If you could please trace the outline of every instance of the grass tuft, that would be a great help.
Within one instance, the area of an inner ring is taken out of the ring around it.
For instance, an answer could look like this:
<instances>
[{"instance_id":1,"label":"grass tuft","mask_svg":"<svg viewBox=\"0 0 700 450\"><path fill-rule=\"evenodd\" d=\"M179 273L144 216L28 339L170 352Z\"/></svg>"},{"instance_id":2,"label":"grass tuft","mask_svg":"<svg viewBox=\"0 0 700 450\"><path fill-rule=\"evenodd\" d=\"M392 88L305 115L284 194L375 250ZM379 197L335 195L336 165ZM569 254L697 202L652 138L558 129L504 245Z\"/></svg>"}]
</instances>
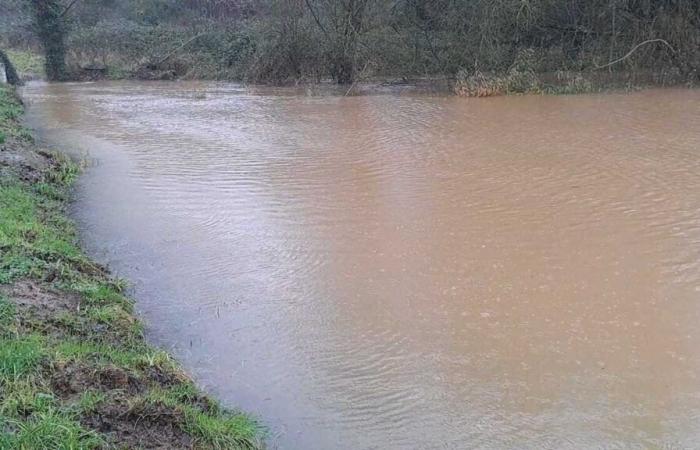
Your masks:
<instances>
[{"instance_id":1,"label":"grass tuft","mask_svg":"<svg viewBox=\"0 0 700 450\"><path fill-rule=\"evenodd\" d=\"M104 404L108 400L105 393L93 390L88 391L83 393L80 398L77 406L80 412L87 414L93 413L97 411L100 405Z\"/></svg>"},{"instance_id":2,"label":"grass tuft","mask_svg":"<svg viewBox=\"0 0 700 450\"><path fill-rule=\"evenodd\" d=\"M144 409L144 405L155 406L162 405L176 410L182 414L183 418L182 428L195 439L198 444L204 448L221 449L239 448L244 449L254 449L260 447L259 437L261 433L261 427L246 414L220 410L214 405L209 405L206 411L199 407L192 405L191 401L201 397L197 395L196 388L190 383L183 383L166 390L155 390L133 407Z\"/></svg>"},{"instance_id":3,"label":"grass tuft","mask_svg":"<svg viewBox=\"0 0 700 450\"><path fill-rule=\"evenodd\" d=\"M10 326L15 318L16 309L14 305L4 296L0 295L0 335L4 333L1 332L9 330Z\"/></svg>"},{"instance_id":4,"label":"grass tuft","mask_svg":"<svg viewBox=\"0 0 700 450\"><path fill-rule=\"evenodd\" d=\"M27 420L5 420L17 431L4 437L7 447L21 450L40 449L58 449L73 450L94 449L103 446L105 442L96 432L84 429L73 417L55 409L31 415Z\"/></svg>"},{"instance_id":5,"label":"grass tuft","mask_svg":"<svg viewBox=\"0 0 700 450\"><path fill-rule=\"evenodd\" d=\"M32 371L36 370L44 354L40 339L36 336L19 339L5 338L0 340L0 377L12 379L20 377Z\"/></svg>"}]
</instances>

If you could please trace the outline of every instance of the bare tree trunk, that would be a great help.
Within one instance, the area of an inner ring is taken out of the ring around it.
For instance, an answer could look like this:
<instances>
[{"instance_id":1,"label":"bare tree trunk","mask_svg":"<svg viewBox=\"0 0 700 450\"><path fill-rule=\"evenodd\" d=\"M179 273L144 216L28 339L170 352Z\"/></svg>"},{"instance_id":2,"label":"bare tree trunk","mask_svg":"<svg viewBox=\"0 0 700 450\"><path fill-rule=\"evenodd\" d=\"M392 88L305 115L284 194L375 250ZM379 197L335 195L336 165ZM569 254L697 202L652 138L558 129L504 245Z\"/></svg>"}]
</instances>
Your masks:
<instances>
[{"instance_id":1,"label":"bare tree trunk","mask_svg":"<svg viewBox=\"0 0 700 450\"><path fill-rule=\"evenodd\" d=\"M65 45L64 41L65 33L65 26L63 17L68 8L64 7L56 0L32 0L34 8L36 29L44 50L45 56L45 69L47 80L54 81L62 80L66 78L65 60Z\"/></svg>"}]
</instances>

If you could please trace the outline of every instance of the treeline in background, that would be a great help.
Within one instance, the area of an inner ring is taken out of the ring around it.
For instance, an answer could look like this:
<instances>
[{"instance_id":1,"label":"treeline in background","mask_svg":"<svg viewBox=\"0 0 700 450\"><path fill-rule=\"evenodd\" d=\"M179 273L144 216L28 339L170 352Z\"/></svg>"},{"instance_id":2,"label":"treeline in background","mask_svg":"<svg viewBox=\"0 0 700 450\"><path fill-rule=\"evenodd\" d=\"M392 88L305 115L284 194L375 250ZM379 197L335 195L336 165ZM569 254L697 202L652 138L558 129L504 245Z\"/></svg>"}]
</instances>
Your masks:
<instances>
[{"instance_id":1,"label":"treeline in background","mask_svg":"<svg viewBox=\"0 0 700 450\"><path fill-rule=\"evenodd\" d=\"M656 83L696 82L700 76L700 0L3 0L0 9L0 47L38 52L45 50L48 58L64 58L66 63L55 72L47 63L48 78L81 78L93 73L111 77L166 78L170 77L241 80L253 83L289 83L331 80L341 84L374 79L450 79L458 92L467 95L490 95L492 91L528 91L551 79L579 90L595 79L645 80Z\"/></svg>"}]
</instances>

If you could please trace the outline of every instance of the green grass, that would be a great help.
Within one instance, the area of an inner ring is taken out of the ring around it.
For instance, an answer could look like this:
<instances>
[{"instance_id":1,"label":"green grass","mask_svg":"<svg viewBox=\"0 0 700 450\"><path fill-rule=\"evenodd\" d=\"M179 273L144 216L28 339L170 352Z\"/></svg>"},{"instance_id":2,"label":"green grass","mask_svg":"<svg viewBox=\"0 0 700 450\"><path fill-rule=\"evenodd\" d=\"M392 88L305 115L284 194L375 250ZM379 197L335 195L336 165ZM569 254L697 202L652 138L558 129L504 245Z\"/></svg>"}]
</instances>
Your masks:
<instances>
[{"instance_id":1,"label":"green grass","mask_svg":"<svg viewBox=\"0 0 700 450\"><path fill-rule=\"evenodd\" d=\"M187 403L190 400L197 398L197 389L190 383L182 383L166 390L154 390L147 396L143 398L137 408L144 408L148 406L164 405L170 408L174 408L182 413L184 420L183 427L195 440L199 445L215 449L244 448L255 448L256 440L259 435L259 429L249 417L243 414L233 414L223 411L212 405L213 409L206 412Z\"/></svg>"},{"instance_id":2,"label":"green grass","mask_svg":"<svg viewBox=\"0 0 700 450\"><path fill-rule=\"evenodd\" d=\"M133 316L133 302L125 296L126 282L109 276L105 271L86 257L77 244L74 225L64 214L69 187L79 173L79 166L55 155L38 182L28 183L20 172L21 168L0 171L0 286L24 280L34 280L35 289L45 289L66 302L62 310L58 301L56 310L48 315L15 303L11 297L0 295L0 449L90 449L111 446L131 448L133 443L114 442L85 426L85 418L105 408L131 408L116 415L123 420L138 416L140 409L163 414L161 421L172 420L171 427L178 427L200 448L227 449L258 449L264 432L256 421L243 413L225 410L201 394L169 354L148 345L143 338L143 325ZM0 129L9 136L21 136L24 132L18 121L22 112L21 104L10 89L0 86ZM54 377L84 382L84 391L73 394L57 390ZM101 374L128 381L126 386L111 387L101 382ZM137 383L138 389L128 392L129 383ZM25 151L31 151L31 141L27 139Z\"/></svg>"},{"instance_id":3,"label":"green grass","mask_svg":"<svg viewBox=\"0 0 700 450\"><path fill-rule=\"evenodd\" d=\"M24 450L44 449L71 450L94 449L102 446L105 442L96 432L84 429L79 423L74 416L65 414L67 412L54 409L49 409L48 411L36 413L26 420L18 420L6 419L6 422L17 430L12 433L7 433L5 437L0 439L0 443L4 443L2 448Z\"/></svg>"},{"instance_id":4,"label":"green grass","mask_svg":"<svg viewBox=\"0 0 700 450\"><path fill-rule=\"evenodd\" d=\"M33 138L30 132L24 127L20 125L17 121L21 116L23 112L22 105L12 88L6 85L0 84L0 144L5 143L11 135L25 141L32 142Z\"/></svg>"},{"instance_id":5,"label":"green grass","mask_svg":"<svg viewBox=\"0 0 700 450\"><path fill-rule=\"evenodd\" d=\"M0 91L0 123L4 123L8 128L11 124L10 121L18 119L22 113L22 109L21 105L14 96L12 90L7 87L3 87Z\"/></svg>"},{"instance_id":6,"label":"green grass","mask_svg":"<svg viewBox=\"0 0 700 450\"><path fill-rule=\"evenodd\" d=\"M80 412L87 413L93 413L97 411L99 406L107 401L107 396L103 393L98 391L90 390L81 395L80 399L77 405Z\"/></svg>"},{"instance_id":7,"label":"green grass","mask_svg":"<svg viewBox=\"0 0 700 450\"><path fill-rule=\"evenodd\" d=\"M38 277L50 270L72 275L76 279L81 278L79 273L82 267L92 264L83 254L77 245L72 223L62 214L61 205L66 199L65 190L75 180L80 168L69 160L56 155L53 167L44 174L42 181L33 185L27 185L11 175L0 179L0 275L0 284L5 284L19 278L30 277ZM8 129L12 135L20 135L22 128L17 122L22 110L21 105L9 88L0 87L0 129Z\"/></svg>"},{"instance_id":8,"label":"green grass","mask_svg":"<svg viewBox=\"0 0 700 450\"><path fill-rule=\"evenodd\" d=\"M0 295L0 337L3 331L7 331L11 325L14 320L16 310L14 305L4 296Z\"/></svg>"},{"instance_id":9,"label":"green grass","mask_svg":"<svg viewBox=\"0 0 700 450\"><path fill-rule=\"evenodd\" d=\"M18 278L41 275L49 269L75 271L77 267L88 262L77 246L74 235L70 231L70 223L55 214L51 200L10 178L3 181L0 185L0 247L4 250L0 258L0 283L8 283Z\"/></svg>"},{"instance_id":10,"label":"green grass","mask_svg":"<svg viewBox=\"0 0 700 450\"><path fill-rule=\"evenodd\" d=\"M152 348L141 341L134 340L126 348L118 348L112 345L87 341L80 339L64 339L51 349L51 359L59 364L78 363L85 365L97 367L104 367L110 365L120 367L131 373L136 373L150 369L155 369L168 373L178 374L179 370L178 365L174 359L166 352Z\"/></svg>"},{"instance_id":11,"label":"green grass","mask_svg":"<svg viewBox=\"0 0 700 450\"><path fill-rule=\"evenodd\" d=\"M183 429L194 438L201 445L216 449L245 448L254 448L256 444L256 437L258 433L258 429L248 417L244 415L219 414L214 416L200 411L191 406L187 405L183 407L185 415L185 423Z\"/></svg>"},{"instance_id":12,"label":"green grass","mask_svg":"<svg viewBox=\"0 0 700 450\"><path fill-rule=\"evenodd\" d=\"M104 281L86 280L80 280L65 287L81 294L91 305L119 304L126 308L130 313L132 310L132 302L123 295L125 287L122 282L115 280Z\"/></svg>"},{"instance_id":13,"label":"green grass","mask_svg":"<svg viewBox=\"0 0 700 450\"><path fill-rule=\"evenodd\" d=\"M44 354L40 338L33 336L29 336L31 337L18 339L14 338L8 338L0 339L0 376L4 379L20 377L36 369Z\"/></svg>"}]
</instances>

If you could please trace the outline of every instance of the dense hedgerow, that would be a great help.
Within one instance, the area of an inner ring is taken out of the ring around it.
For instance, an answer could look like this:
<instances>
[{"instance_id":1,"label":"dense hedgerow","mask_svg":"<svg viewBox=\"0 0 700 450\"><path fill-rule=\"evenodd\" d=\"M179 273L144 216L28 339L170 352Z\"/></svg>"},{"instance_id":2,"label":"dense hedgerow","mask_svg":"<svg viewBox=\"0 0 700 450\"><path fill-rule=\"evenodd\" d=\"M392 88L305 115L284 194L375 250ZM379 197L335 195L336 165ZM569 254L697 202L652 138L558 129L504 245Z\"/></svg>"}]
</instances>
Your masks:
<instances>
[{"instance_id":1,"label":"dense hedgerow","mask_svg":"<svg viewBox=\"0 0 700 450\"><path fill-rule=\"evenodd\" d=\"M135 0L119 1L98 0L77 3L65 18L66 48L69 72L79 75L81 67L103 66L110 77L141 76L146 68L156 75L272 82L314 81L330 78L342 83L370 77L442 77L478 80L484 77L510 84L513 80L513 69L523 54L532 55L530 69L537 74L568 74L603 71L607 73L637 74L629 80L648 79L655 82L697 82L700 70L700 2L687 0L545 0L532 1L374 0ZM40 48L30 11L22 0L8 0L14 5L0 22L6 31L1 38L8 47ZM571 82L568 89L579 87L580 82ZM596 75L589 79L604 79Z\"/></svg>"}]
</instances>

